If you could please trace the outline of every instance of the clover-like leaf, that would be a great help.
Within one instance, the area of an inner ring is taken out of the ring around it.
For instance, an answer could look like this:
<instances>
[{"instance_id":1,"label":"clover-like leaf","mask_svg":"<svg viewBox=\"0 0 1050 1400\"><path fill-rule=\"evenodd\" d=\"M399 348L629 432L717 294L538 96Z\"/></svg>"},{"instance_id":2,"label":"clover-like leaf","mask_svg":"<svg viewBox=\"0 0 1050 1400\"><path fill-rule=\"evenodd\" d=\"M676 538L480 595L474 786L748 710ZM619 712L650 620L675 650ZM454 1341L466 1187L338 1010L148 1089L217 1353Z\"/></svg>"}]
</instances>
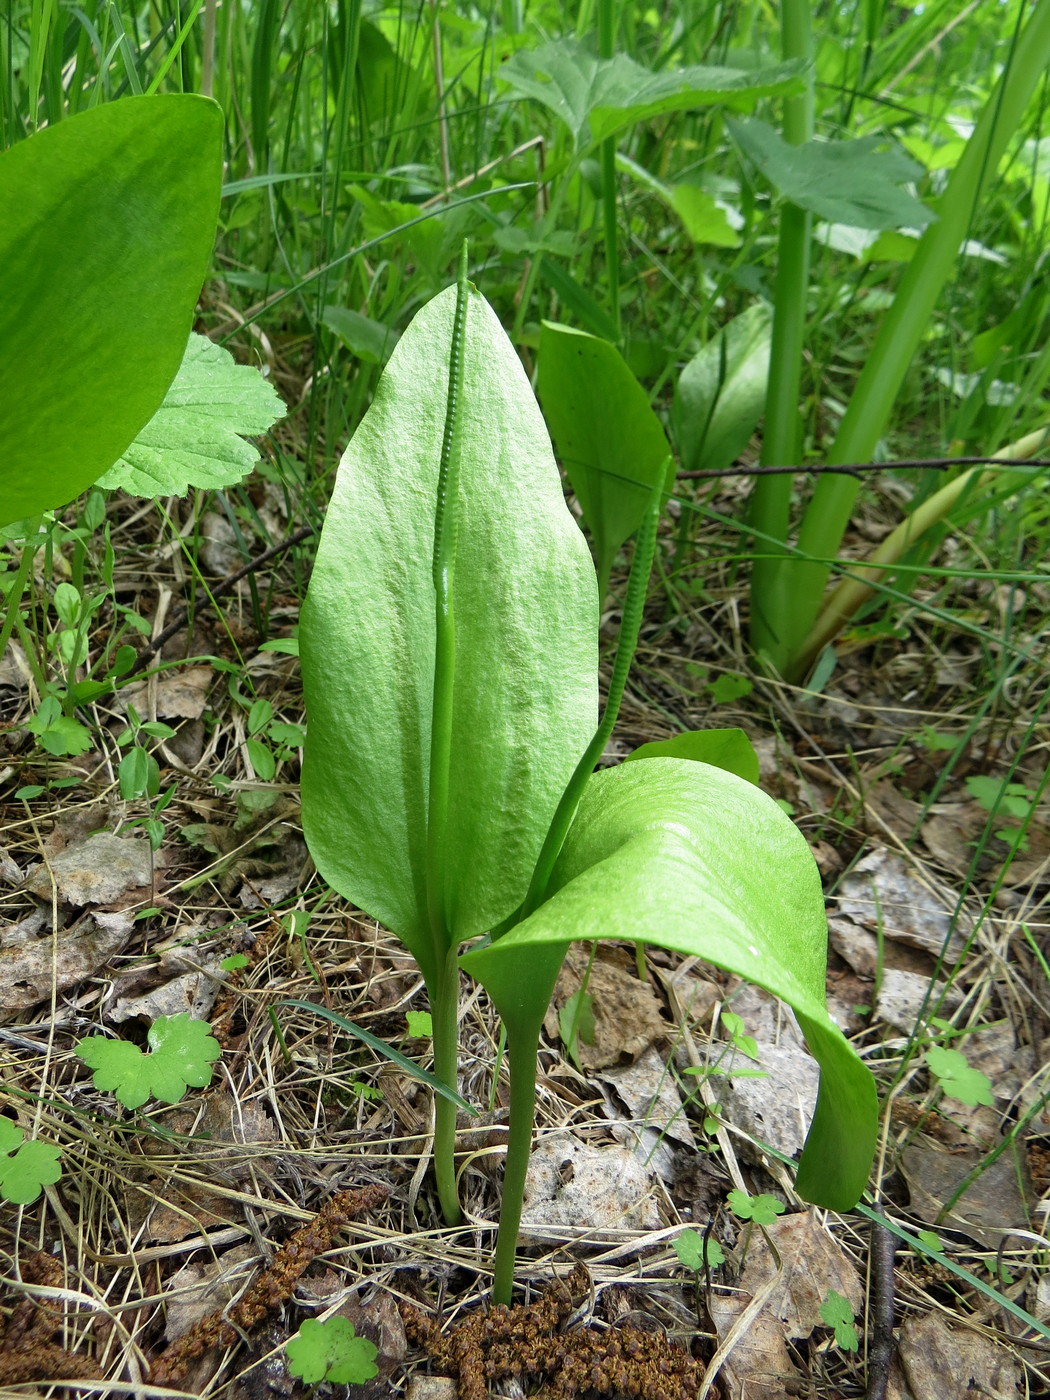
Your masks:
<instances>
[{"instance_id":1,"label":"clover-like leaf","mask_svg":"<svg viewBox=\"0 0 1050 1400\"><path fill-rule=\"evenodd\" d=\"M695 1230L684 1230L673 1241L675 1252L683 1266L695 1272L699 1272L705 1268L718 1268L725 1262L725 1255L718 1241L712 1238L705 1239Z\"/></svg>"},{"instance_id":2,"label":"clover-like leaf","mask_svg":"<svg viewBox=\"0 0 1050 1400\"><path fill-rule=\"evenodd\" d=\"M210 1024L181 1013L171 1017L159 1017L150 1028L147 1038L151 1053L145 1054L131 1042L89 1036L76 1049L77 1056L93 1070L93 1083L100 1091L112 1091L126 1108L138 1108L152 1096L166 1103L178 1103L189 1087L205 1087L212 1079L212 1063L222 1054L219 1044L210 1034Z\"/></svg>"},{"instance_id":3,"label":"clover-like leaf","mask_svg":"<svg viewBox=\"0 0 1050 1400\"><path fill-rule=\"evenodd\" d=\"M843 1351L856 1351L859 1347L859 1341L854 1322L854 1313L851 1305L846 1297L832 1288L820 1307L820 1316L826 1325L833 1328L837 1344Z\"/></svg>"},{"instance_id":4,"label":"clover-like leaf","mask_svg":"<svg viewBox=\"0 0 1050 1400\"><path fill-rule=\"evenodd\" d=\"M60 1149L52 1145L36 1141L25 1142L23 1132L8 1119L0 1117L0 1195L16 1205L30 1204L38 1198L43 1187L59 1180L62 1172L58 1164Z\"/></svg>"},{"instance_id":5,"label":"clover-like leaf","mask_svg":"<svg viewBox=\"0 0 1050 1400\"><path fill-rule=\"evenodd\" d=\"M784 1204L771 1195L763 1193L753 1196L740 1189L734 1189L728 1193L727 1201L734 1215L743 1220L750 1220L759 1225L770 1225L785 1209Z\"/></svg>"},{"instance_id":6,"label":"clover-like leaf","mask_svg":"<svg viewBox=\"0 0 1050 1400\"><path fill-rule=\"evenodd\" d=\"M200 335L192 334L177 374L160 408L98 485L121 489L138 496L184 495L189 487L216 489L236 484L254 468L260 453L245 437L264 433L284 412L284 406L273 387L254 367L238 365L228 351Z\"/></svg>"},{"instance_id":7,"label":"clover-like leaf","mask_svg":"<svg viewBox=\"0 0 1050 1400\"><path fill-rule=\"evenodd\" d=\"M925 1055L927 1065L946 1095L970 1106L982 1105L991 1106L995 1103L990 1080L984 1073L971 1067L961 1051L934 1046Z\"/></svg>"},{"instance_id":8,"label":"clover-like leaf","mask_svg":"<svg viewBox=\"0 0 1050 1400\"><path fill-rule=\"evenodd\" d=\"M342 1385L360 1385L378 1375L378 1369L374 1363L378 1348L366 1338L357 1336L353 1324L345 1317L335 1316L324 1322L313 1319L305 1320L297 1335L287 1343L286 1354L290 1373L308 1384L315 1384L323 1380Z\"/></svg>"}]
</instances>

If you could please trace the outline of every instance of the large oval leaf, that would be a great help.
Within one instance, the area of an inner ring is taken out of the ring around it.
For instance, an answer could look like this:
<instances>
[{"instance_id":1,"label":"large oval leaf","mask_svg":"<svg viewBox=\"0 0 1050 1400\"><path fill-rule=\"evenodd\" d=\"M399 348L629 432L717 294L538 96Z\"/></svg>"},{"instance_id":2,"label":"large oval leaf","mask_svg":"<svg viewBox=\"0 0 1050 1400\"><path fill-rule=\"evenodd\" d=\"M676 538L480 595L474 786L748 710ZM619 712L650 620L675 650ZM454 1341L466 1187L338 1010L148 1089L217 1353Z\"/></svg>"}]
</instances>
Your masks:
<instances>
[{"instance_id":1,"label":"large oval leaf","mask_svg":"<svg viewBox=\"0 0 1050 1400\"><path fill-rule=\"evenodd\" d=\"M181 362L201 286L208 270L220 198L222 113L213 101L189 95L130 98L92 109L41 131L0 156L0 461L0 524L65 504L110 467L157 410Z\"/></svg>"},{"instance_id":2,"label":"large oval leaf","mask_svg":"<svg viewBox=\"0 0 1050 1400\"><path fill-rule=\"evenodd\" d=\"M667 758L653 758L601 772L592 777L554 873L551 896L532 916L491 945L463 956L462 965L486 986L513 1036L531 1034L549 997L559 960L557 951L576 939L613 938L639 940L702 958L766 988L793 1007L821 1070L820 1095L796 1181L800 1195L832 1209L851 1209L864 1189L875 1146L877 1100L871 1076L828 1014L825 1001L826 927L819 874L803 837L773 800L742 778L702 764Z\"/></svg>"},{"instance_id":3,"label":"large oval leaf","mask_svg":"<svg viewBox=\"0 0 1050 1400\"><path fill-rule=\"evenodd\" d=\"M376 394L341 463L301 621L300 646L309 720L301 790L307 842L322 874L337 890L402 937L428 974L434 969L425 897L426 826L435 651L435 592L432 571L436 501L456 292L452 287L425 306L397 343ZM444 880L449 928L455 940L486 930L507 916L521 900L556 803L597 722L597 588L587 547L566 506L545 426L518 357L486 301L471 288L467 308L459 439L458 541L454 585L456 631L448 862Z\"/></svg>"}]
</instances>

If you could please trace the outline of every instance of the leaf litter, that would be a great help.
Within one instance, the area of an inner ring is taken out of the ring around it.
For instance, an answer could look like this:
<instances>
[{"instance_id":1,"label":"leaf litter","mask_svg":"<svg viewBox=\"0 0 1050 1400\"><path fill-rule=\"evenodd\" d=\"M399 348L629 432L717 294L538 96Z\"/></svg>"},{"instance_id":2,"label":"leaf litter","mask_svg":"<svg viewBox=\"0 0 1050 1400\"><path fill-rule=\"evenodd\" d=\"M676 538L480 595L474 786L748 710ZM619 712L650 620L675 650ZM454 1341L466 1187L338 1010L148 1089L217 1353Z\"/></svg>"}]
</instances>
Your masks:
<instances>
[{"instance_id":1,"label":"leaf litter","mask_svg":"<svg viewBox=\"0 0 1050 1400\"><path fill-rule=\"evenodd\" d=\"M51 1094L32 1136L61 1145L64 1176L53 1190L78 1229L61 1283L73 1288L117 1277L126 1308L91 1320L67 1312L66 1373L89 1377L100 1336L127 1337L110 1353L118 1366L134 1346L157 1358L164 1342L144 1319L120 1333L148 1265L172 1299L209 1278L241 1288L338 1190L362 1177L389 1186L393 1198L301 1276L287 1325L259 1319L228 1355L213 1354L195 1384L202 1395L266 1369L289 1384L280 1349L312 1304L309 1280L331 1275L360 1334L368 1310L407 1293L429 1318L444 1298L448 1334L469 1316L484 1283L475 1246L434 1226L427 1183L415 1174L427 1127L426 1097L366 1050L296 1013L278 1013L286 1060L267 1012L282 997L318 997L318 976L333 1006L398 1044L406 1009L424 1010L412 968L382 931L323 901L297 846L297 808L282 784L253 784L231 742L236 713L209 666L156 693L156 713L191 723L207 714L219 737L178 776L179 797L160 852L147 863L148 843L119 827L127 809L42 812L43 854L26 826L8 828L1 955L33 949L38 958L4 1023L5 1074L38 1094L41 1057L52 1039ZM1047 890L1046 865L1020 851L983 907L1001 867L986 863L952 928L961 882L988 817L959 782L927 804L924 789L882 774L869 783L871 807L841 774L842 735L874 737L862 779L884 766L901 726L919 723L852 657L842 682L857 684L791 739L760 742L765 784L802 818L830 886L834 949L829 986L849 989L839 1010L888 1085L899 1069L880 1190L888 1212L902 1224L939 1231L947 1258L1046 1316L1050 1309L1037 1236L1050 1171L1039 1167L1040 1134L1050 1134L1041 1077L1050 1030L1041 1010L1037 963L1021 924L1037 933ZM702 1066L748 1067L718 1025L719 1004L737 1011L762 1056L801 1046L783 1012L704 969L650 953L650 983L637 981L630 948L602 950L591 971L596 1045L579 1044L585 1078L568 1061L555 1019L541 1063L541 1135L534 1173L564 1205L522 1248L524 1277L539 1292L577 1256L587 1260L594 1295L579 1354L627 1314L640 1331L655 1327L708 1368L722 1346L719 1376L728 1396L780 1396L804 1378L827 1397L863 1383L820 1311L833 1292L848 1300L864 1343L866 1244L857 1220L802 1211L768 1151L780 1074L736 1082L771 1097L750 1116L730 1094L734 1079L684 1075L683 1025L702 1051ZM166 988L185 998L196 967L221 976L225 1083L170 1110L148 1110L131 1135L73 1058L74 1039L96 1028L154 1020ZM895 1270L900 1351L888 1393L923 1400L973 1376L989 1395L1017 1395L1031 1353L1013 1345L1018 1324L942 1264L901 1248ZM506 1081L493 1078L496 1027L477 1004L464 1022L463 1091L495 1095L489 1136L462 1134L464 1203L475 1221L493 1220ZM623 720L635 743L668 736L665 717L645 697L666 698L664 675L682 676L681 657L651 650L643 658L647 673ZM995 1106L953 1102L924 1065L923 1051L938 1040L992 1081ZM722 1248L726 1260L696 1282L685 1276L666 1231L692 1225ZM730 1188L775 1192L787 1210L768 1225L749 1227L724 1206ZM254 670L289 723L299 720L293 667L268 661ZM95 885L99 832L135 849L121 881ZM588 1216L594 1192L566 1196L574 1182L636 1180L635 1194ZM402 1354L391 1340L384 1383L420 1385L418 1350ZM311 909L308 939L291 938L278 901ZM683 723L711 722L694 686L681 685ZM200 782L216 770L248 799L241 809ZM119 1216L104 1219L86 1208L93 1192L123 1202ZM924 999L923 1047L907 1064L901 1059ZM58 1245L63 1219L39 1204L42 1238ZM987 1155L1027 1112L1027 1129L988 1167ZM217 850L175 839L180 826L197 822ZM586 961L573 959L557 998L578 991ZM93 1138L74 1131L64 1100L91 1116ZM251 965L227 975L221 959L245 947ZM909 993L895 1014L886 992L904 975ZM974 1179L942 1220L942 1210L969 1173ZM58 995L56 1021L34 1007ZM794 1128L806 1111L793 1101L786 1116ZM948 933L949 964L936 965ZM692 1008L680 1023L673 1001Z\"/></svg>"}]
</instances>

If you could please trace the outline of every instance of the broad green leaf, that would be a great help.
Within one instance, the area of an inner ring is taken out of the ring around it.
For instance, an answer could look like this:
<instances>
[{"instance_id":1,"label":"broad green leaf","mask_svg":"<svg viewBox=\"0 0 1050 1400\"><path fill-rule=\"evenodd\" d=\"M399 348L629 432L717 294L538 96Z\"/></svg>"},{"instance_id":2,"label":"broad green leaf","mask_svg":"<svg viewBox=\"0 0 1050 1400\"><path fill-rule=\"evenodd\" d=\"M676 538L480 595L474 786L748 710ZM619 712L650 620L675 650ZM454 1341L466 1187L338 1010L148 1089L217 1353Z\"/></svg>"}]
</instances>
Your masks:
<instances>
[{"instance_id":1,"label":"broad green leaf","mask_svg":"<svg viewBox=\"0 0 1050 1400\"><path fill-rule=\"evenodd\" d=\"M633 124L660 115L718 102L749 110L759 97L800 90L801 64L789 62L754 70L743 67L703 66L652 72L622 53L608 59L600 59L572 39L564 38L547 43L534 50L521 50L500 67L498 76L521 94L541 102L572 131L578 153Z\"/></svg>"},{"instance_id":2,"label":"broad green leaf","mask_svg":"<svg viewBox=\"0 0 1050 1400\"><path fill-rule=\"evenodd\" d=\"M220 199L222 110L210 100L188 94L128 98L94 108L42 130L0 155L0 474L0 524L65 504L108 469L156 412L180 364L200 290L208 269Z\"/></svg>"},{"instance_id":3,"label":"broad green leaf","mask_svg":"<svg viewBox=\"0 0 1050 1400\"><path fill-rule=\"evenodd\" d=\"M743 452L763 413L768 376L772 317L766 304L757 303L730 321L690 361L680 375L675 393L674 419L682 470L723 471Z\"/></svg>"},{"instance_id":4,"label":"broad green leaf","mask_svg":"<svg viewBox=\"0 0 1050 1400\"><path fill-rule=\"evenodd\" d=\"M265 433L284 412L284 406L271 384L253 367L238 365L228 351L203 336L191 334L177 374L160 408L118 460L98 481L106 490L119 488L137 496L185 495L189 488L218 489L235 484L255 468L260 452L244 437Z\"/></svg>"},{"instance_id":5,"label":"broad green leaf","mask_svg":"<svg viewBox=\"0 0 1050 1400\"><path fill-rule=\"evenodd\" d=\"M672 451L645 392L615 347L604 340L562 325L544 321L540 339L538 388L542 406L563 466L578 499L593 540L599 578L603 592L618 550L637 527L650 503L653 485L661 476Z\"/></svg>"},{"instance_id":6,"label":"broad green leaf","mask_svg":"<svg viewBox=\"0 0 1050 1400\"><path fill-rule=\"evenodd\" d=\"M736 775L757 786L759 779L759 760L747 733L738 728L685 731L668 740L648 742L640 746L627 756L628 761L660 757L681 759L705 763Z\"/></svg>"},{"instance_id":7,"label":"broad green leaf","mask_svg":"<svg viewBox=\"0 0 1050 1400\"><path fill-rule=\"evenodd\" d=\"M864 1189L875 1146L877 1101L872 1077L826 1011L825 982L827 936L821 880L804 838L772 799L744 780L707 765L655 757L599 772L591 779L553 875L551 896L532 916L489 945L465 954L460 963L486 987L515 1039L539 1025L566 944L577 939L611 938L645 942L704 959L765 988L792 1006L822 1073L817 1106L798 1173L797 1189L807 1199L834 1209L851 1209Z\"/></svg>"},{"instance_id":8,"label":"broad green leaf","mask_svg":"<svg viewBox=\"0 0 1050 1400\"><path fill-rule=\"evenodd\" d=\"M435 590L432 571L439 460L445 419L456 288L449 288L420 311L395 348L372 402L340 466L299 628L308 721L302 782L303 826L315 863L332 887L401 936L430 977L437 972L425 896L425 850L435 648ZM454 582L456 629L448 858L444 874L446 914L454 940L478 934L504 919L521 901L556 803L597 722L596 580L585 542L568 510L543 420L517 355L485 300L471 288L465 330L459 442L458 545Z\"/></svg>"},{"instance_id":9,"label":"broad green leaf","mask_svg":"<svg viewBox=\"0 0 1050 1400\"><path fill-rule=\"evenodd\" d=\"M733 1189L728 1193L727 1201L733 1213L741 1220L748 1220L760 1225L772 1224L785 1209L784 1203L764 1192L753 1196L741 1189Z\"/></svg>"},{"instance_id":10,"label":"broad green leaf","mask_svg":"<svg viewBox=\"0 0 1050 1400\"><path fill-rule=\"evenodd\" d=\"M74 1053L93 1071L94 1086L101 1091L112 1091L123 1105L134 1110L152 1096L166 1103L178 1103L190 1087L205 1087L212 1079L212 1062L222 1054L219 1044L210 1034L210 1024L181 1013L170 1017L158 1017L150 1027L147 1037L150 1053L145 1054L132 1042L91 1036L80 1042Z\"/></svg>"},{"instance_id":11,"label":"broad green leaf","mask_svg":"<svg viewBox=\"0 0 1050 1400\"><path fill-rule=\"evenodd\" d=\"M840 142L810 141L792 146L771 127L758 119L743 121L728 119L729 129L746 154L784 198L830 222L872 229L924 227L936 217L929 209L900 186L923 175L923 169L881 135Z\"/></svg>"},{"instance_id":12,"label":"broad green leaf","mask_svg":"<svg viewBox=\"0 0 1050 1400\"><path fill-rule=\"evenodd\" d=\"M616 167L625 172L641 186L654 194L681 219L691 240L696 243L737 248L741 240L736 230L743 226L743 218L739 213L707 191L694 184L667 185L643 166L622 152L616 152Z\"/></svg>"}]
</instances>

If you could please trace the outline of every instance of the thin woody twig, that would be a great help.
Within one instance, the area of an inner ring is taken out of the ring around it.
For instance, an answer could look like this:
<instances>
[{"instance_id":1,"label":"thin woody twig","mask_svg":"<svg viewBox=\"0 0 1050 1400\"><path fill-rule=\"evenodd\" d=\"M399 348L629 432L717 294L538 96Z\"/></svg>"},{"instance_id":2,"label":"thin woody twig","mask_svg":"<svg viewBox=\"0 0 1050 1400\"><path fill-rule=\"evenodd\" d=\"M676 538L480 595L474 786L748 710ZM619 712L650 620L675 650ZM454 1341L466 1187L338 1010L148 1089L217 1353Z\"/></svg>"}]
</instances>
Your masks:
<instances>
[{"instance_id":1,"label":"thin woody twig","mask_svg":"<svg viewBox=\"0 0 1050 1400\"><path fill-rule=\"evenodd\" d=\"M894 1262L897 1244L895 1237L880 1220L872 1218L870 1228L870 1251L872 1292L871 1311L873 1324L871 1344L868 1355L868 1383L865 1400L885 1400L895 1344L894 1332L895 1290ZM881 1207L876 1206L875 1211L881 1216Z\"/></svg>"}]
</instances>

